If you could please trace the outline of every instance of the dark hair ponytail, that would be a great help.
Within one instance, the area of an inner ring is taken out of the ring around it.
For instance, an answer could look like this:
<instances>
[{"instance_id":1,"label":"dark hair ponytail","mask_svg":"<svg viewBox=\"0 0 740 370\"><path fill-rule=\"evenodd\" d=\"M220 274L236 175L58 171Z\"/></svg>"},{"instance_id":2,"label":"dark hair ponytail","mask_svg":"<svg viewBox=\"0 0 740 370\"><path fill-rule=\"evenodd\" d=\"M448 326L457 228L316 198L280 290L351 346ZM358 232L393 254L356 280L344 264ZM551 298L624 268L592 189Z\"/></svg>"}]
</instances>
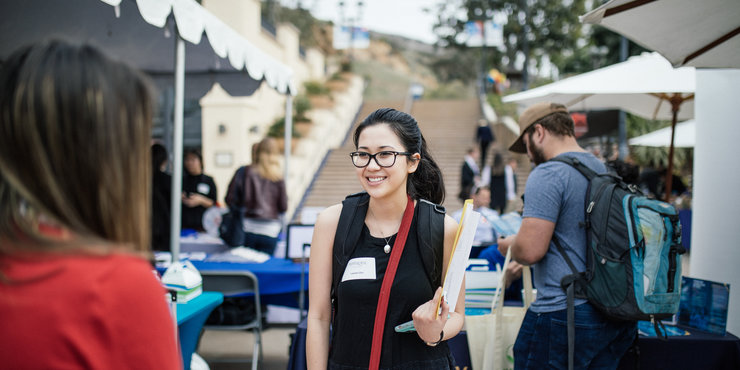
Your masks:
<instances>
[{"instance_id":1,"label":"dark hair ponytail","mask_svg":"<svg viewBox=\"0 0 740 370\"><path fill-rule=\"evenodd\" d=\"M415 199L425 199L434 203L441 204L445 197L445 188L441 170L429 152L426 141L423 136L415 119L409 114L390 108L382 108L373 112L362 121L356 129L353 136L353 143L357 149L360 133L366 128L376 124L385 123L394 131L399 138L406 151L413 153L418 153L422 156L415 172L409 175L406 189L408 194Z\"/></svg>"}]
</instances>

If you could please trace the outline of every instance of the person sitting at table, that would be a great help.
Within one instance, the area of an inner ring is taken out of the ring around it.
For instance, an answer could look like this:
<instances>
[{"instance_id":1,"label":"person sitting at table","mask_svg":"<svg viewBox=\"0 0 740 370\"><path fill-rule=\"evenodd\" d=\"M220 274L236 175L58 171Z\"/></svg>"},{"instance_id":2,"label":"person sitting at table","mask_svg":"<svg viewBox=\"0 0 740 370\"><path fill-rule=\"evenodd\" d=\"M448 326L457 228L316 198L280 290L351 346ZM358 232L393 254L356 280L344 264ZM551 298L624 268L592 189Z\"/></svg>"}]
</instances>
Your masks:
<instances>
[{"instance_id":1,"label":"person sitting at table","mask_svg":"<svg viewBox=\"0 0 740 370\"><path fill-rule=\"evenodd\" d=\"M475 235L473 245L477 247L485 247L496 243L498 236L494 226L494 222L501 222L497 212L487 207L490 202L491 193L489 186L481 186L473 189L471 196L473 203L473 210L481 214ZM452 214L452 217L459 222L462 216L463 210L462 208ZM480 251L480 248L474 248L470 257L475 258Z\"/></svg>"},{"instance_id":2,"label":"person sitting at table","mask_svg":"<svg viewBox=\"0 0 740 370\"><path fill-rule=\"evenodd\" d=\"M464 324L464 294L459 294L455 310L450 312L449 305L443 299L440 285L449 261L458 224L438 206L431 204L444 202L445 190L441 171L429 152L416 120L408 114L389 108L381 108L372 113L355 129L353 140L357 151L349 153L359 181L365 192L349 196L343 203L329 207L320 213L315 224L310 254L309 307L307 322L307 360L309 369L401 368L450 369L455 367L446 340L456 336ZM388 294L381 293L381 285L386 285L385 276L398 257L398 269ZM395 332L394 326L413 320L414 332ZM341 255L349 259L343 271L334 271L335 259ZM340 227L345 212L352 213L350 231ZM425 256L440 256L431 269L423 262ZM440 226L429 233L416 233L417 228L425 230L436 222ZM427 219L435 221L423 224L419 220L426 214ZM348 253L347 244L355 249ZM441 304L441 312L438 316L437 307ZM432 241L423 239L427 234ZM382 313L376 317L376 310Z\"/></svg>"},{"instance_id":3,"label":"person sitting at table","mask_svg":"<svg viewBox=\"0 0 740 370\"><path fill-rule=\"evenodd\" d=\"M282 227L282 215L287 209L287 193L283 176L279 149L274 138L266 137L257 144L255 157L251 165L242 167L237 170L230 183L225 201L231 208L242 208L244 212L243 222L245 234L244 245L266 253L272 256L277 244L277 239Z\"/></svg>"},{"instance_id":4,"label":"person sitting at table","mask_svg":"<svg viewBox=\"0 0 740 370\"><path fill-rule=\"evenodd\" d=\"M9 369L183 369L173 319L165 299L165 292L149 262L150 170L149 145L153 108L148 83L142 74L119 62L113 61L91 46L79 46L60 41L46 41L22 48L9 56L0 68L0 239L0 344L1 367Z\"/></svg>"},{"instance_id":5,"label":"person sitting at table","mask_svg":"<svg viewBox=\"0 0 740 370\"><path fill-rule=\"evenodd\" d=\"M182 229L192 229L198 231L204 231L203 222L203 215L207 209L215 204L217 199L217 189L213 178L203 173L204 166L200 152L192 148L185 153L184 162L184 173L182 185Z\"/></svg>"}]
</instances>

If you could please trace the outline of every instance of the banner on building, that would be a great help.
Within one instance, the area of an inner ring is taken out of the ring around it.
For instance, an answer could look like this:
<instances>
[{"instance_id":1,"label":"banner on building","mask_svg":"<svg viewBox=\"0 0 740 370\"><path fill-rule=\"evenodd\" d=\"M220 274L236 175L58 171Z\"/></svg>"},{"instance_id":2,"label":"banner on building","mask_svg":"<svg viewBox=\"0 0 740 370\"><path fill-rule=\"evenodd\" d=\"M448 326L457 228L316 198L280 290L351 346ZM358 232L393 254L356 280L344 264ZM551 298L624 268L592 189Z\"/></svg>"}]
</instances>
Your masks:
<instances>
[{"instance_id":1,"label":"banner on building","mask_svg":"<svg viewBox=\"0 0 740 370\"><path fill-rule=\"evenodd\" d=\"M469 47L479 47L483 46L492 47L496 47L500 49L504 48L503 22L492 19L493 20L477 21L470 21L465 24L464 32L458 35L458 42L463 43Z\"/></svg>"},{"instance_id":2,"label":"banner on building","mask_svg":"<svg viewBox=\"0 0 740 370\"><path fill-rule=\"evenodd\" d=\"M353 48L354 49L365 49L369 47L370 40L368 28L359 27L335 26L333 32L333 45L334 49L340 50Z\"/></svg>"}]
</instances>

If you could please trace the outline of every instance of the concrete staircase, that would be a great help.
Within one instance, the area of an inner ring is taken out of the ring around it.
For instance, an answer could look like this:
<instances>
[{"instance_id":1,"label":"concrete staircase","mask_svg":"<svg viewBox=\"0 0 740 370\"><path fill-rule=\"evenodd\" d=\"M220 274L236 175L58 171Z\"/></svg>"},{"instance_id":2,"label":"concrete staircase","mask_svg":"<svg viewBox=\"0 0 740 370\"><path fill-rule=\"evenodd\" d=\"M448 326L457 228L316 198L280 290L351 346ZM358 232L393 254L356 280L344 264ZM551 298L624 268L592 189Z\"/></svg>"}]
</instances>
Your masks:
<instances>
[{"instance_id":1,"label":"concrete staircase","mask_svg":"<svg viewBox=\"0 0 740 370\"><path fill-rule=\"evenodd\" d=\"M477 122L481 115L478 100L419 100L412 105L411 113L417 120L429 146L432 155L442 171L446 189L446 196L444 204L450 213L462 207L462 203L456 198L459 191L462 160L467 148L474 144L475 133ZM351 136L357 123L373 111L382 107L391 107L402 110L403 101L366 101L343 145L330 153L311 186L308 190L302 206L295 213L294 222L300 221L301 211L307 207L324 208L342 201L346 195L363 190L356 178L348 153L354 150Z\"/></svg>"}]
</instances>

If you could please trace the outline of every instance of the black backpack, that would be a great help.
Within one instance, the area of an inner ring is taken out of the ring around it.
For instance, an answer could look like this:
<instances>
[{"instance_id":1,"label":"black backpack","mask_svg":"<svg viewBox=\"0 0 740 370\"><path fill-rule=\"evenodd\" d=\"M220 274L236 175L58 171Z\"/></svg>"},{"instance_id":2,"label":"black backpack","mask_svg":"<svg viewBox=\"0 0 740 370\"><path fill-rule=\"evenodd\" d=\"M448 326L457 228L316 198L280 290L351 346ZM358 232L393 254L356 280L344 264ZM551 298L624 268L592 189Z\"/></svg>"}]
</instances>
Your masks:
<instances>
[{"instance_id":1,"label":"black backpack","mask_svg":"<svg viewBox=\"0 0 740 370\"><path fill-rule=\"evenodd\" d=\"M333 252L331 298L334 306L336 302L336 291L347 264L359 240L369 203L369 196L365 191L347 196L342 202L343 206L338 223L333 246ZM416 232L420 252L428 279L433 288L441 286L443 257L444 253L444 228L445 208L441 206L422 199L417 204L417 213Z\"/></svg>"},{"instance_id":2,"label":"black backpack","mask_svg":"<svg viewBox=\"0 0 740 370\"><path fill-rule=\"evenodd\" d=\"M577 271L557 238L553 238L556 247L574 273L561 279L561 286L567 291L568 311L569 364L572 364L573 326L572 312L575 297L584 298L608 317L617 320L628 321L649 320L655 324L657 334L661 319L666 318L678 312L681 289L681 266L680 255L686 251L681 245L681 227L676 209L668 203L646 197L636 186L624 183L619 176L612 173L598 174L575 158L562 156L551 159L571 165L589 180L585 204L585 215L583 227L587 235L587 246L586 271Z\"/></svg>"}]
</instances>

